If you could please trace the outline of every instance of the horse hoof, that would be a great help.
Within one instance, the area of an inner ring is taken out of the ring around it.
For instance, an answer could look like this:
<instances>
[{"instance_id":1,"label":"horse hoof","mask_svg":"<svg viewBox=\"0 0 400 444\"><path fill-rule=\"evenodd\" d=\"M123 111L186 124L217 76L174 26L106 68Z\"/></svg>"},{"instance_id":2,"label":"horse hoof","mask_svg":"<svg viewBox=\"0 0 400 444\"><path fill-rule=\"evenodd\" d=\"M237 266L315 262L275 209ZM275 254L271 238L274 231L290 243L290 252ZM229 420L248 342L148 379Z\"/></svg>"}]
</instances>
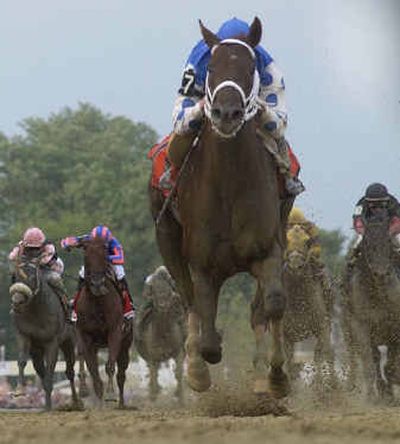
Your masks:
<instances>
[{"instance_id":1,"label":"horse hoof","mask_svg":"<svg viewBox=\"0 0 400 444\"><path fill-rule=\"evenodd\" d=\"M269 374L268 379L268 391L273 397L278 399L286 397L290 392L290 387L289 380L287 376L281 368L272 368Z\"/></svg>"},{"instance_id":2,"label":"horse hoof","mask_svg":"<svg viewBox=\"0 0 400 444\"><path fill-rule=\"evenodd\" d=\"M204 360L207 362L211 364L216 364L220 362L222 358L222 350L220 346L216 349L206 348L202 348L201 350L201 354Z\"/></svg>"},{"instance_id":3,"label":"horse hoof","mask_svg":"<svg viewBox=\"0 0 400 444\"><path fill-rule=\"evenodd\" d=\"M188 367L187 376L187 380L189 387L193 390L197 392L203 392L209 389L211 385L211 379L208 367L204 362L198 361L200 362L194 364L189 362Z\"/></svg>"}]
</instances>

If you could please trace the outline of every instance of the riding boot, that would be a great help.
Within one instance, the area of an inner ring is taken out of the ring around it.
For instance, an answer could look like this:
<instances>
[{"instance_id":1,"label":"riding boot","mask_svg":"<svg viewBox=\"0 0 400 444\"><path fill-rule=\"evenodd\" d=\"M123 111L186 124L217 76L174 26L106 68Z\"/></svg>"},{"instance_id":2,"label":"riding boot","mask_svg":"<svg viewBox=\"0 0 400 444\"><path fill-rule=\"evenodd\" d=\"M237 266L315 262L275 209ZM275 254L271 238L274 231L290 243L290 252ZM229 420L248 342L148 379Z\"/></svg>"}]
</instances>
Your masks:
<instances>
[{"instance_id":1,"label":"riding boot","mask_svg":"<svg viewBox=\"0 0 400 444\"><path fill-rule=\"evenodd\" d=\"M299 178L291 173L291 161L289 155L289 146L285 138L283 137L277 140L273 138L269 132L265 129L265 125L263 125L261 119L261 125L258 126L257 133L263 143L265 148L271 153L275 160L280 174L281 174L284 179L285 183L286 198L295 197L304 191L305 187Z\"/></svg>"},{"instance_id":2,"label":"riding boot","mask_svg":"<svg viewBox=\"0 0 400 444\"><path fill-rule=\"evenodd\" d=\"M169 161L178 169L182 166L182 164L194 141L198 135L198 131L190 131L190 132L183 134L172 133L167 149Z\"/></svg>"},{"instance_id":3,"label":"riding boot","mask_svg":"<svg viewBox=\"0 0 400 444\"><path fill-rule=\"evenodd\" d=\"M131 324L131 323L135 316L135 309L133 304L133 300L129 289L128 283L125 277L123 277L119 282L120 287L123 299L124 309L124 319L127 323ZM127 305L127 301L128 299L129 303Z\"/></svg>"}]
</instances>

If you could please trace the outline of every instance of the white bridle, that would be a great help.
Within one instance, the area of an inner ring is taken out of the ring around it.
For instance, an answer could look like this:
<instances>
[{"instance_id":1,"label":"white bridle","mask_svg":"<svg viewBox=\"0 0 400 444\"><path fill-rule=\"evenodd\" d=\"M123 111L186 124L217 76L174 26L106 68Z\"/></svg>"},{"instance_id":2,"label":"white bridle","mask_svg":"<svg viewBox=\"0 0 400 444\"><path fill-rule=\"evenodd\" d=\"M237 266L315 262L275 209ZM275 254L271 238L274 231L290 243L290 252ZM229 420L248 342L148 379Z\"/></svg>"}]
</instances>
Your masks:
<instances>
[{"instance_id":1,"label":"white bridle","mask_svg":"<svg viewBox=\"0 0 400 444\"><path fill-rule=\"evenodd\" d=\"M204 109L205 114L210 121L213 129L218 135L224 138L233 138L243 126L244 124L255 116L259 108L258 98L260 83L260 78L257 68L255 67L253 79L252 89L247 97L242 87L232 80L226 80L217 85L217 86L212 93L209 86L209 75L207 71L205 87L206 92ZM227 87L232 88L238 92L245 108L243 117L239 123L230 134L226 134L221 132L216 126L213 120L211 111L216 96L218 92ZM257 59L253 48L245 42L237 39L225 39L212 48L212 54L218 46L225 44L237 44L247 48L254 60Z\"/></svg>"}]
</instances>

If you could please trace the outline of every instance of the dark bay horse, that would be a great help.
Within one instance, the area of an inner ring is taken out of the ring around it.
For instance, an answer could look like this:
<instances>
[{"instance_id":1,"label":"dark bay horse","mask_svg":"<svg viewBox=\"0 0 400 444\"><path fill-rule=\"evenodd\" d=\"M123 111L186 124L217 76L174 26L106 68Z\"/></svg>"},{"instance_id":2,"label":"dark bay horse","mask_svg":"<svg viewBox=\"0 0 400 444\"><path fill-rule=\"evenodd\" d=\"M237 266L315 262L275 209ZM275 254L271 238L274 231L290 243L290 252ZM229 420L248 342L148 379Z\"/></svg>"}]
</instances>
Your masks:
<instances>
[{"instance_id":1,"label":"dark bay horse","mask_svg":"<svg viewBox=\"0 0 400 444\"><path fill-rule=\"evenodd\" d=\"M200 23L202 34L206 43L212 50L207 79L206 118L197 146L192 150L186 167L182 168L177 188L177 195L180 223L169 208L158 218L163 202L162 195L155 190L151 190L152 216L157 219L156 232L159 248L166 264L189 308L186 348L188 359L188 383L196 391L206 391L211 385L209 370L206 363L218 363L222 358L221 339L215 327L220 287L226 279L239 272L247 271L257 279L258 287L252 306L252 321L256 343L254 362L256 376L254 390L258 393L270 392L277 396L285 396L288 391L288 380L282 368L284 361L282 321L285 305L285 297L282 279L282 265L285 243L284 232L286 217L281 217L276 163L257 135L258 83L254 48L261 41L261 22L256 17L251 26L248 36L222 41ZM271 368L267 378L268 365L266 341L267 328L272 336Z\"/></svg>"},{"instance_id":2,"label":"dark bay horse","mask_svg":"<svg viewBox=\"0 0 400 444\"><path fill-rule=\"evenodd\" d=\"M124 393L125 375L129 362L129 350L133 337L132 328L124 329L123 308L122 299L117 287L118 283L107 260L106 246L103 239L99 238L83 241L85 271L84 284L76 306L77 316L77 327L78 337L88 369L92 378L95 394L100 401L103 397L103 383L99 375L97 353L100 348L108 348L108 360L106 364L106 371L108 378L107 399L114 399L114 384L115 364L118 364L117 380L119 391L119 406L124 407Z\"/></svg>"},{"instance_id":3,"label":"dark bay horse","mask_svg":"<svg viewBox=\"0 0 400 444\"><path fill-rule=\"evenodd\" d=\"M359 248L359 254L351 274L345 293L345 306L343 311L346 318L345 329L350 355L351 370L350 377L355 383L356 358L360 356L363 372L363 381L366 387L368 397L373 400L377 395L389 401L393 400L393 384L400 384L400 290L399 263L398 254L394 250L390 234L390 218L387 210L383 208L365 221L365 232ZM381 369L381 356L378 346L387 345L387 361L382 374Z\"/></svg>"},{"instance_id":4,"label":"dark bay horse","mask_svg":"<svg viewBox=\"0 0 400 444\"><path fill-rule=\"evenodd\" d=\"M63 352L66 363L66 375L70 383L74 406L79 406L74 382L75 344L73 326L65 321L65 314L58 297L48 285L44 276L45 270L39 266L38 259L26 261L22 259L16 265L15 276L17 281L10 288L13 316L17 332L20 352L19 357L20 383L24 384L24 377L23 370L30 356L36 372L41 379L45 393L46 409L50 410L52 406L51 396L53 388L53 380L55 367L57 362L59 349Z\"/></svg>"},{"instance_id":5,"label":"dark bay horse","mask_svg":"<svg viewBox=\"0 0 400 444\"><path fill-rule=\"evenodd\" d=\"M162 363L173 359L175 363L175 375L177 383L175 394L179 401L183 402L183 386L182 382L183 376L184 345L186 337L186 317L181 298L176 292L174 283L166 268L162 266L146 279L142 297L143 301L135 324L135 345L138 352L148 365L150 374L150 399L155 400L160 390L158 382L158 371Z\"/></svg>"}]
</instances>

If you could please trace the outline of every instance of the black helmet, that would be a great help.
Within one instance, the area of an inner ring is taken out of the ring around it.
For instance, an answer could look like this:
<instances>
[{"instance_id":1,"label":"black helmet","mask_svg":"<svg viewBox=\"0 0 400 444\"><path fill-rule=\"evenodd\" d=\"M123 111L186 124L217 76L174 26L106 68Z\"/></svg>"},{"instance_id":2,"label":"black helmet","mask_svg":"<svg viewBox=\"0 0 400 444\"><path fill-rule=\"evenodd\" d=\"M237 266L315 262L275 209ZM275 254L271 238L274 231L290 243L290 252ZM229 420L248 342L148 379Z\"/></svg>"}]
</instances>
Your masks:
<instances>
[{"instance_id":1,"label":"black helmet","mask_svg":"<svg viewBox=\"0 0 400 444\"><path fill-rule=\"evenodd\" d=\"M365 197L367 201L384 201L389 199L389 195L386 186L380 183L374 183L370 185L369 185L366 190Z\"/></svg>"}]
</instances>

